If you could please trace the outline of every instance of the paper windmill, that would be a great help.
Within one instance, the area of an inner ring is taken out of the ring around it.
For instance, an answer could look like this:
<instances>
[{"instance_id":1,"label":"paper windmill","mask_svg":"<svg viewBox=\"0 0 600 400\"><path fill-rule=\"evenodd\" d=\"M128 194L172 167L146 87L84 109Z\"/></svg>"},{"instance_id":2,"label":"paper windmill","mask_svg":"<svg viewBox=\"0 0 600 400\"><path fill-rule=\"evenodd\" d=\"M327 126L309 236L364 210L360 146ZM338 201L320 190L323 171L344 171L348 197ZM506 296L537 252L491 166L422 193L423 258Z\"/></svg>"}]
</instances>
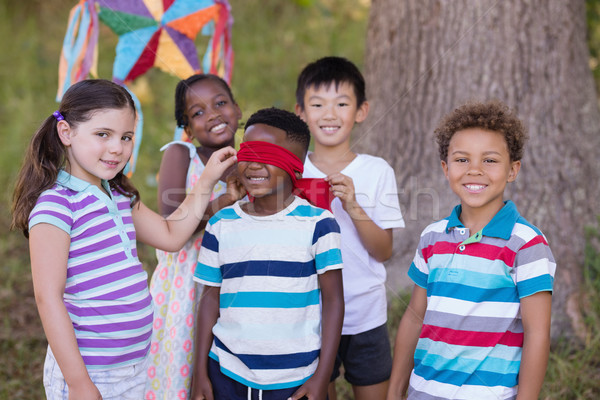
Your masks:
<instances>
[{"instance_id":1,"label":"paper windmill","mask_svg":"<svg viewBox=\"0 0 600 400\"><path fill-rule=\"evenodd\" d=\"M227 20L227 8L210 0L126 0L96 0L100 7L99 19L113 30L119 37L113 71L113 81L120 83L131 81L154 66L174 75L185 78L201 70L194 40L200 31L211 21L216 21L217 28L215 32L223 32L223 27ZM213 73L217 73L217 57L213 55L209 69ZM216 35L212 41L219 43L220 35Z\"/></svg>"},{"instance_id":2,"label":"paper windmill","mask_svg":"<svg viewBox=\"0 0 600 400\"><path fill-rule=\"evenodd\" d=\"M113 68L113 81L125 85L146 72L150 67L157 67L166 72L184 79L195 73L205 71L222 76L227 82L231 81L233 58L230 36L232 21L228 0L82 0L71 10L67 31L63 44L59 66L59 84L57 100L61 99L68 87L74 83L87 78L90 73L96 77L98 26L99 19L119 36ZM201 65L198 58L195 40L200 32L206 36L210 36L207 48ZM141 136L141 117L135 133L137 138L130 170L134 167ZM137 111L142 117L140 106Z\"/></svg>"}]
</instances>

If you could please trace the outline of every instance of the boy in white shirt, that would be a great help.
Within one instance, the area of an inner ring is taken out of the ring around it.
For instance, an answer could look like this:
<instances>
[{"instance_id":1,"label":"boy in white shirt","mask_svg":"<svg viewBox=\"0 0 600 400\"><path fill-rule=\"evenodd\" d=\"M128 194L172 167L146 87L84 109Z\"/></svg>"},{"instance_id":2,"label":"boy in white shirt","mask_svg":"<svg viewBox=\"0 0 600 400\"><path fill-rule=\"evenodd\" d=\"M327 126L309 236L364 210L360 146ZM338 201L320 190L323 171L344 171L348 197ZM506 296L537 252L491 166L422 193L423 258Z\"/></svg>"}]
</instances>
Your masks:
<instances>
[{"instance_id":1,"label":"boy in white shirt","mask_svg":"<svg viewBox=\"0 0 600 400\"><path fill-rule=\"evenodd\" d=\"M356 154L351 150L350 137L354 124L364 121L368 115L369 105L366 100L364 78L356 66L346 59L339 57L325 57L306 66L299 76L296 93L296 112L308 125L315 142L313 151L306 159L303 177L308 178L326 178L335 197L331 205L333 213L341 229L345 310L341 341L329 391L329 397L335 400L335 386L333 382L339 375L339 368L343 363L347 382L351 382L356 399L383 399L386 395L392 364L388 332L386 327L387 315L387 302L385 285L386 273L383 263L391 257L393 244L392 228L402 228L404 224L399 205L395 175L393 170L384 159L365 154Z\"/></svg>"}]
</instances>

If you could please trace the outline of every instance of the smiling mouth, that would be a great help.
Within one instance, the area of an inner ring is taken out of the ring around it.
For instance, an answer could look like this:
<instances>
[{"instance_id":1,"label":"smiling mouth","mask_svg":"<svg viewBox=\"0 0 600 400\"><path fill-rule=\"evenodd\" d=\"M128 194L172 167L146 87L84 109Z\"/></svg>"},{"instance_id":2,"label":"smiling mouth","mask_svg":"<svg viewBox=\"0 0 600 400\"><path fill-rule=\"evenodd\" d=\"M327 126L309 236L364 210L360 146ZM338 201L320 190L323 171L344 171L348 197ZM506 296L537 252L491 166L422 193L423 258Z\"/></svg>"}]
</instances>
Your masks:
<instances>
[{"instance_id":1,"label":"smiling mouth","mask_svg":"<svg viewBox=\"0 0 600 400\"><path fill-rule=\"evenodd\" d=\"M466 189L472 192L478 192L486 188L488 186L486 185L471 184L467 184L465 185L464 185Z\"/></svg>"},{"instance_id":2,"label":"smiling mouth","mask_svg":"<svg viewBox=\"0 0 600 400\"><path fill-rule=\"evenodd\" d=\"M340 128L339 126L321 126L320 129L326 133L333 133L337 132Z\"/></svg>"},{"instance_id":3,"label":"smiling mouth","mask_svg":"<svg viewBox=\"0 0 600 400\"><path fill-rule=\"evenodd\" d=\"M220 133L226 129L227 125L226 123L222 123L215 126L210 129L210 132L215 133Z\"/></svg>"},{"instance_id":4,"label":"smiling mouth","mask_svg":"<svg viewBox=\"0 0 600 400\"><path fill-rule=\"evenodd\" d=\"M106 160L102 160L102 162L109 165L110 166L117 166L121 163L118 161L112 161Z\"/></svg>"},{"instance_id":5,"label":"smiling mouth","mask_svg":"<svg viewBox=\"0 0 600 400\"><path fill-rule=\"evenodd\" d=\"M260 182L268 180L268 177L247 177L245 178L251 182Z\"/></svg>"}]
</instances>

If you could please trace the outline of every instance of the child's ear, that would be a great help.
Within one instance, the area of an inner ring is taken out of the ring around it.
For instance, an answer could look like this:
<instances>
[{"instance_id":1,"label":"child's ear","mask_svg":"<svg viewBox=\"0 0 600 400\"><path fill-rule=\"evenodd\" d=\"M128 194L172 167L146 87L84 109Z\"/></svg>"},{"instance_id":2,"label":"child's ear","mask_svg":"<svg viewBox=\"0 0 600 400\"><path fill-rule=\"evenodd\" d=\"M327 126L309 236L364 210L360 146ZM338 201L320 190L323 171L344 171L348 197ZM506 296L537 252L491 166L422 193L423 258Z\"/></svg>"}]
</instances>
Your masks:
<instances>
[{"instance_id":1,"label":"child's ear","mask_svg":"<svg viewBox=\"0 0 600 400\"><path fill-rule=\"evenodd\" d=\"M306 122L306 120L303 108L299 105L301 104L296 103L295 106L295 111L296 115L302 119L302 120Z\"/></svg>"},{"instance_id":2,"label":"child's ear","mask_svg":"<svg viewBox=\"0 0 600 400\"><path fill-rule=\"evenodd\" d=\"M57 130L60 141L66 146L70 146L71 142L71 139L72 131L69 124L64 120L62 120L57 122Z\"/></svg>"},{"instance_id":3,"label":"child's ear","mask_svg":"<svg viewBox=\"0 0 600 400\"><path fill-rule=\"evenodd\" d=\"M443 170L444 174L446 178L447 180L448 178L448 166L446 162L447 161L441 160L441 166Z\"/></svg>"},{"instance_id":4,"label":"child's ear","mask_svg":"<svg viewBox=\"0 0 600 400\"><path fill-rule=\"evenodd\" d=\"M510 169L507 181L512 182L516 180L518 173L520 170L521 165L521 161L515 161L511 163L511 169Z\"/></svg>"},{"instance_id":5,"label":"child's ear","mask_svg":"<svg viewBox=\"0 0 600 400\"><path fill-rule=\"evenodd\" d=\"M356 123L360 123L364 121L367 118L369 110L369 105L368 101L365 100L358 108L356 115L355 121Z\"/></svg>"}]
</instances>

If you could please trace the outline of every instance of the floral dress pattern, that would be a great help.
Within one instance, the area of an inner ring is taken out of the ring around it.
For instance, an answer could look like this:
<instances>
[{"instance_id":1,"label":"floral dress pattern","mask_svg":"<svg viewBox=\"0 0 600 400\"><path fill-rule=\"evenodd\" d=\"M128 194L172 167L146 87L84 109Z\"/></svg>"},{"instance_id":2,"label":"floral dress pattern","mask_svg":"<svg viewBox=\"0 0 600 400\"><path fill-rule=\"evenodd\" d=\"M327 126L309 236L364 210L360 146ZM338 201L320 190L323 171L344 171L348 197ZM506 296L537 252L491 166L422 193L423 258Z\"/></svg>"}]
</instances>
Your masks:
<instances>
[{"instance_id":1,"label":"floral dress pattern","mask_svg":"<svg viewBox=\"0 0 600 400\"><path fill-rule=\"evenodd\" d=\"M149 357L150 357L145 395L145 400L165 400L188 399L191 384L194 341L195 317L202 286L192 281L202 239L202 231L192 237L179 252L156 251L158 263L151 279L150 290L153 299L154 313L153 330ZM166 144L161 150L176 143L188 147L190 151L190 161L186 181L186 193L190 191L202 173L204 165L197 153L196 147L190 143L177 141ZM211 200L225 192L226 184L220 180L214 188Z\"/></svg>"}]
</instances>

